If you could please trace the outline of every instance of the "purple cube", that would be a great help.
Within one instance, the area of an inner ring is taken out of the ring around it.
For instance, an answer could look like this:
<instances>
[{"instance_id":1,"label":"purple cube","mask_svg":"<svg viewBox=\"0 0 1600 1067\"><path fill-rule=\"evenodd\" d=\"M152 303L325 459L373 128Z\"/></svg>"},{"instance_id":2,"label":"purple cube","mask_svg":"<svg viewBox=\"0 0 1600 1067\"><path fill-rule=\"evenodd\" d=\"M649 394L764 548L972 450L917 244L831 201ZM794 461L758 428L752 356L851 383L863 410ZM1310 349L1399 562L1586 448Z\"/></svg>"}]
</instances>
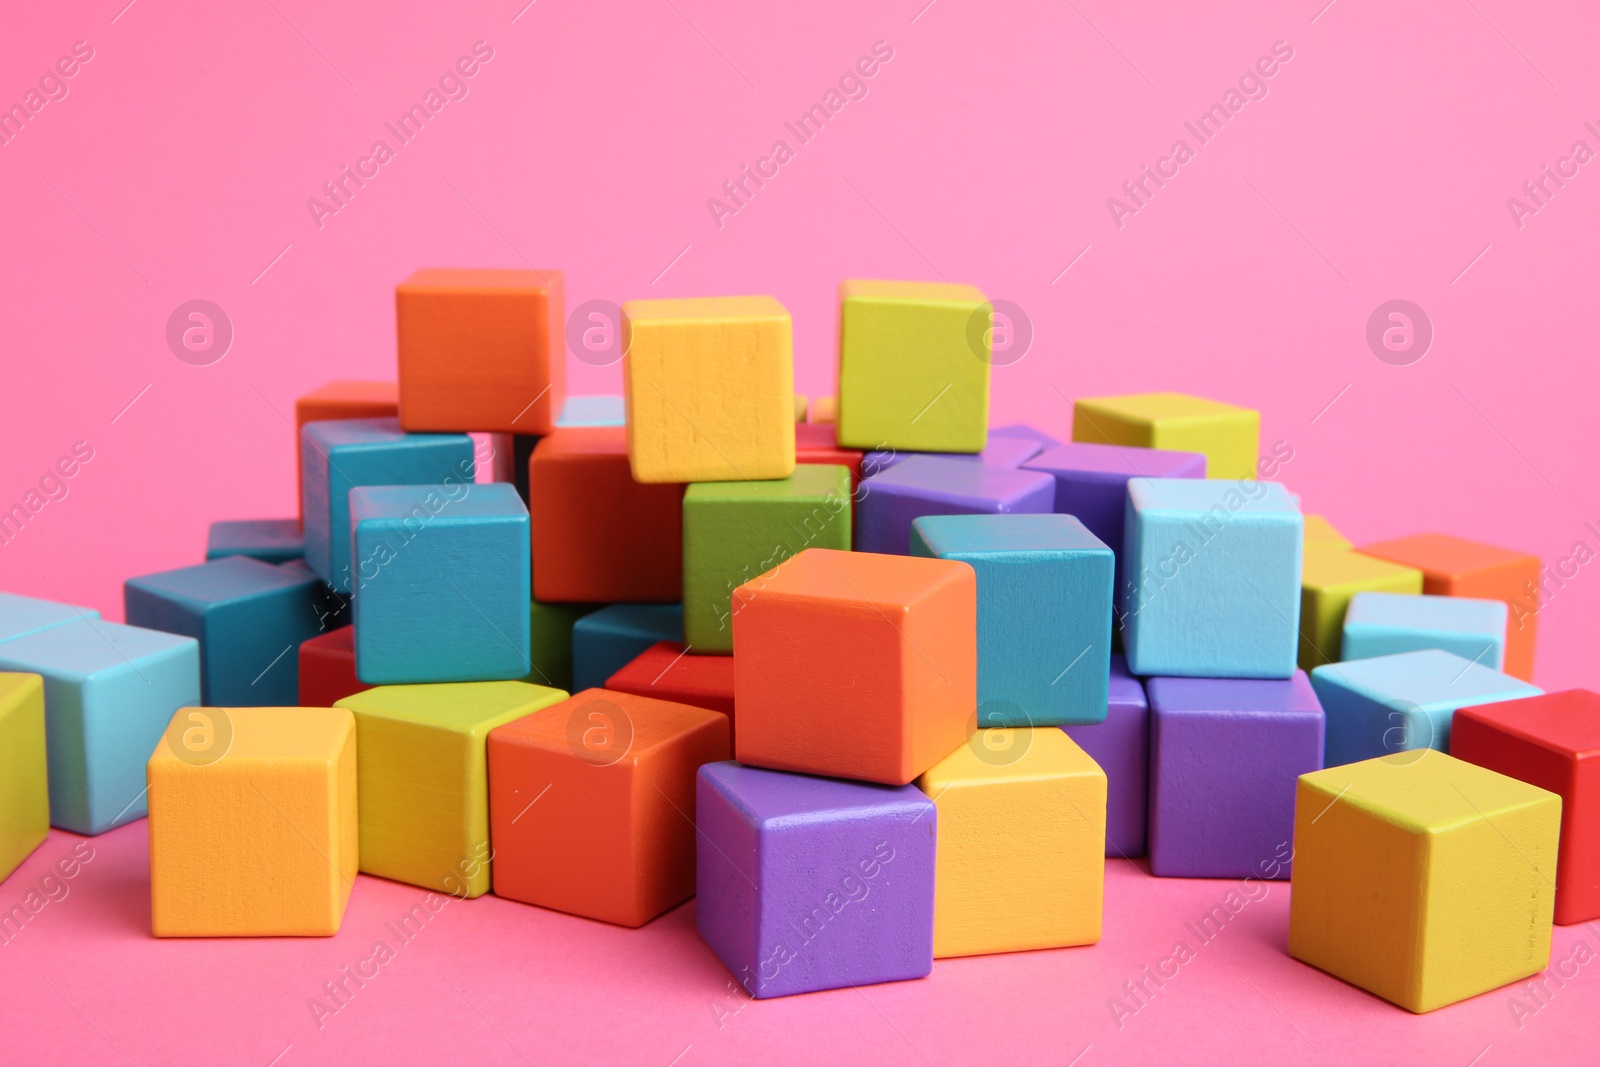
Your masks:
<instances>
[{"instance_id":1,"label":"purple cube","mask_svg":"<svg viewBox=\"0 0 1600 1067\"><path fill-rule=\"evenodd\" d=\"M702 765L697 781L697 926L701 937L754 999L924 977L932 971L936 812L930 799L913 785L894 787L759 769L729 761Z\"/></svg>"},{"instance_id":2,"label":"purple cube","mask_svg":"<svg viewBox=\"0 0 1600 1067\"><path fill-rule=\"evenodd\" d=\"M1056 442L1027 427L1011 427L1006 429L1029 431L1038 436L1028 436L1014 432L990 431L986 446L980 453L921 453L890 451L869 451L863 456L862 467L863 478L891 468L908 458L918 455L960 460L966 462L981 462L991 466L1014 469Z\"/></svg>"},{"instance_id":3,"label":"purple cube","mask_svg":"<svg viewBox=\"0 0 1600 1067\"><path fill-rule=\"evenodd\" d=\"M909 555L911 521L922 516L964 514L1050 514L1056 489L1050 475L928 455L910 457L890 468L860 482L855 515L855 550L865 552Z\"/></svg>"},{"instance_id":4,"label":"purple cube","mask_svg":"<svg viewBox=\"0 0 1600 1067\"><path fill-rule=\"evenodd\" d=\"M1149 760L1150 714L1144 689L1139 680L1128 672L1124 655L1111 654L1107 719L1103 723L1062 726L1063 730L1101 766L1107 776L1106 857L1130 858L1145 855Z\"/></svg>"},{"instance_id":5,"label":"purple cube","mask_svg":"<svg viewBox=\"0 0 1600 1067\"><path fill-rule=\"evenodd\" d=\"M1038 443L1040 450L1051 449L1063 443L1054 437L1026 424L1017 423L994 428L989 431L989 438L991 442L998 437L1008 437L1028 440Z\"/></svg>"},{"instance_id":6,"label":"purple cube","mask_svg":"<svg viewBox=\"0 0 1600 1067\"><path fill-rule=\"evenodd\" d=\"M1304 670L1285 680L1155 677L1145 680L1152 719L1150 779L1149 846L1151 872L1160 876L1289 878L1297 776L1324 767L1325 714Z\"/></svg>"}]
</instances>

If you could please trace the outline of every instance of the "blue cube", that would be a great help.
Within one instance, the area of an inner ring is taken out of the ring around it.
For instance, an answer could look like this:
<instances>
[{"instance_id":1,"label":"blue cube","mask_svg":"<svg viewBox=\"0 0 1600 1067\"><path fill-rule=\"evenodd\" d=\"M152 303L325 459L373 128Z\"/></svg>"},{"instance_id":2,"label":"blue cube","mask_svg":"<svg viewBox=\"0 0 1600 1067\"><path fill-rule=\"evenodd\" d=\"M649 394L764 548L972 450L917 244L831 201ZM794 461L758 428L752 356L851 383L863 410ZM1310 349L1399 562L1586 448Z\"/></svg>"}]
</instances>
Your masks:
<instances>
[{"instance_id":1,"label":"blue cube","mask_svg":"<svg viewBox=\"0 0 1600 1067\"><path fill-rule=\"evenodd\" d=\"M337 591L347 595L355 588L350 557L349 491L358 486L426 485L434 487L445 500L459 496L475 481L474 444L467 434L409 434L402 431L396 418L315 421L303 425L302 478L305 559L312 570Z\"/></svg>"},{"instance_id":2,"label":"blue cube","mask_svg":"<svg viewBox=\"0 0 1600 1067\"><path fill-rule=\"evenodd\" d=\"M79 619L0 643L0 670L36 673L44 678L49 804L52 825L78 834L95 835L147 815L145 766L177 709L201 703L199 646L192 638L96 620Z\"/></svg>"},{"instance_id":3,"label":"blue cube","mask_svg":"<svg viewBox=\"0 0 1600 1067\"><path fill-rule=\"evenodd\" d=\"M1544 691L1523 681L1441 649L1432 649L1329 664L1313 669L1310 678L1327 716L1326 766L1339 766L1402 751L1431 748L1448 753L1452 715L1460 708L1540 695Z\"/></svg>"},{"instance_id":4,"label":"blue cube","mask_svg":"<svg viewBox=\"0 0 1600 1067\"><path fill-rule=\"evenodd\" d=\"M320 580L304 570L271 564L245 556L231 556L197 565L130 579L124 585L125 616L129 624L198 639L201 669L201 700L209 707L296 706L298 702L298 646L326 629Z\"/></svg>"},{"instance_id":5,"label":"blue cube","mask_svg":"<svg viewBox=\"0 0 1600 1067\"><path fill-rule=\"evenodd\" d=\"M529 513L513 487L505 482L468 486L452 500L436 485L361 487L350 491L351 557L355 562L354 628L357 677L365 684L376 685L522 679L531 672L531 549Z\"/></svg>"},{"instance_id":6,"label":"blue cube","mask_svg":"<svg viewBox=\"0 0 1600 1067\"><path fill-rule=\"evenodd\" d=\"M94 609L77 607L72 605L14 594L0 593L0 641L28 635L70 622L100 618L100 613Z\"/></svg>"},{"instance_id":7,"label":"blue cube","mask_svg":"<svg viewBox=\"0 0 1600 1067\"><path fill-rule=\"evenodd\" d=\"M1256 678L1290 678L1296 669L1300 609L1303 518L1284 486L1271 482L1140 477L1128 480L1123 561L1125 575L1117 610L1130 671L1136 675Z\"/></svg>"},{"instance_id":8,"label":"blue cube","mask_svg":"<svg viewBox=\"0 0 1600 1067\"><path fill-rule=\"evenodd\" d=\"M857 489L854 538L856 551L906 555L910 552L910 525L915 518L932 515L993 514L1043 514L1052 512L1055 485L1047 475L939 456L919 454L863 480Z\"/></svg>"},{"instance_id":9,"label":"blue cube","mask_svg":"<svg viewBox=\"0 0 1600 1067\"><path fill-rule=\"evenodd\" d=\"M247 556L271 563L282 564L302 557L304 548L300 522L296 517L287 519L235 520L213 522L209 529L206 559L212 560L234 555Z\"/></svg>"},{"instance_id":10,"label":"blue cube","mask_svg":"<svg viewBox=\"0 0 1600 1067\"><path fill-rule=\"evenodd\" d=\"M1352 597L1344 620L1341 659L1354 660L1428 649L1449 651L1494 670L1503 669L1509 606L1502 601L1450 596L1358 592Z\"/></svg>"},{"instance_id":11,"label":"blue cube","mask_svg":"<svg viewBox=\"0 0 1600 1067\"><path fill-rule=\"evenodd\" d=\"M980 728L1042 726L1100 722L1106 719L1111 635L1113 552L1071 515L934 515L912 521L911 554L964 562L975 568L977 583L978 724Z\"/></svg>"},{"instance_id":12,"label":"blue cube","mask_svg":"<svg viewBox=\"0 0 1600 1067\"><path fill-rule=\"evenodd\" d=\"M612 675L659 641L681 642L683 638L683 609L681 604L612 604L577 619L572 628L573 692L602 687Z\"/></svg>"}]
</instances>

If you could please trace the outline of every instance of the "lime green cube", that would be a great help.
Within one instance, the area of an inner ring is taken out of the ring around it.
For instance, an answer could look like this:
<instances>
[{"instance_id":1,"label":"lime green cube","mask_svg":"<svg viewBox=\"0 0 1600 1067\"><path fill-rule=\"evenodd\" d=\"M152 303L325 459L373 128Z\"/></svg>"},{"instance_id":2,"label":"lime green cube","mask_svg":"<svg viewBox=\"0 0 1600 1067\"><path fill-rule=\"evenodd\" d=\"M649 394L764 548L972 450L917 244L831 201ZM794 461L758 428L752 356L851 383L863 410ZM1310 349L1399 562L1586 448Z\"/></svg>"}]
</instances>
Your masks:
<instances>
[{"instance_id":1,"label":"lime green cube","mask_svg":"<svg viewBox=\"0 0 1600 1067\"><path fill-rule=\"evenodd\" d=\"M694 653L732 653L733 592L806 548L850 549L852 540L850 468L828 464L800 464L789 478L765 481L690 483L683 501L684 580L684 638Z\"/></svg>"},{"instance_id":2,"label":"lime green cube","mask_svg":"<svg viewBox=\"0 0 1600 1067\"><path fill-rule=\"evenodd\" d=\"M47 837L49 829L49 807L43 682L40 675L27 673L0 673L0 880L4 880Z\"/></svg>"},{"instance_id":3,"label":"lime green cube","mask_svg":"<svg viewBox=\"0 0 1600 1067\"><path fill-rule=\"evenodd\" d=\"M843 447L883 450L977 453L985 448L992 344L992 308L983 293L973 286L940 283L852 280L840 285L840 362L837 419L838 442Z\"/></svg>"}]
</instances>

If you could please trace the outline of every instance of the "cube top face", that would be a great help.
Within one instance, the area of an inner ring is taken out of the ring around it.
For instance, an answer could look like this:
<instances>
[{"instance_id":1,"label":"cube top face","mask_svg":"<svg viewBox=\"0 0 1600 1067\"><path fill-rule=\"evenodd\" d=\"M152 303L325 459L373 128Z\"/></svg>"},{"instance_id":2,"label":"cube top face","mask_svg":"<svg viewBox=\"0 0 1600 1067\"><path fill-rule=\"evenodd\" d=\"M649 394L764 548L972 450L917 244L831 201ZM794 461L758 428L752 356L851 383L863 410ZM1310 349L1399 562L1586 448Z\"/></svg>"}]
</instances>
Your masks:
<instances>
[{"instance_id":1,"label":"cube top face","mask_svg":"<svg viewBox=\"0 0 1600 1067\"><path fill-rule=\"evenodd\" d=\"M586 615L574 623L574 633L602 634L663 640L679 640L682 636L682 604L618 604L607 605Z\"/></svg>"},{"instance_id":2,"label":"cube top face","mask_svg":"<svg viewBox=\"0 0 1600 1067\"><path fill-rule=\"evenodd\" d=\"M1109 564L1112 550L1091 533L1074 516L1055 514L969 515L927 516L913 520L913 544L920 540L929 555L948 559L1037 561L1078 557L1086 554L1104 556Z\"/></svg>"},{"instance_id":3,"label":"cube top face","mask_svg":"<svg viewBox=\"0 0 1600 1067\"><path fill-rule=\"evenodd\" d=\"M187 657L195 664L195 683L198 688L199 644L194 638L94 619L77 621L0 643L0 663L26 663L28 668L66 679L84 680L100 675L131 673L138 668L134 665L144 657Z\"/></svg>"},{"instance_id":4,"label":"cube top face","mask_svg":"<svg viewBox=\"0 0 1600 1067\"><path fill-rule=\"evenodd\" d=\"M634 300L624 304L623 313L635 329L650 329L665 325L682 325L697 326L712 323L731 326L741 323L760 324L786 329L792 326L789 313L781 302L768 295Z\"/></svg>"},{"instance_id":5,"label":"cube top face","mask_svg":"<svg viewBox=\"0 0 1600 1067\"><path fill-rule=\"evenodd\" d=\"M1305 672L1297 670L1288 680L1162 677L1146 679L1145 688L1151 709L1160 715L1214 715L1218 714L1268 712L1288 717L1303 717L1322 721L1323 709Z\"/></svg>"},{"instance_id":6,"label":"cube top face","mask_svg":"<svg viewBox=\"0 0 1600 1067\"><path fill-rule=\"evenodd\" d=\"M843 465L823 464L804 464L798 466L787 478L758 481L699 482L688 485L684 499L685 512L698 507L725 505L739 506L789 502L798 503L818 503L831 498L843 502L847 508L850 495L849 469Z\"/></svg>"},{"instance_id":7,"label":"cube top face","mask_svg":"<svg viewBox=\"0 0 1600 1067\"><path fill-rule=\"evenodd\" d=\"M1502 601L1417 594L1413 595L1378 592L1358 592L1352 597L1345 616L1345 626L1365 626L1475 635L1504 635L1508 614L1507 605Z\"/></svg>"},{"instance_id":8,"label":"cube top face","mask_svg":"<svg viewBox=\"0 0 1600 1067\"><path fill-rule=\"evenodd\" d=\"M354 627L342 626L308 639L301 644L301 649L311 649L330 654L354 655Z\"/></svg>"},{"instance_id":9,"label":"cube top face","mask_svg":"<svg viewBox=\"0 0 1600 1067\"><path fill-rule=\"evenodd\" d=\"M699 771L700 779L721 794L753 826L775 830L850 815L865 815L912 822L936 819L929 797L913 785L893 786L797 774L747 766L734 761L704 764Z\"/></svg>"},{"instance_id":10,"label":"cube top face","mask_svg":"<svg viewBox=\"0 0 1600 1067\"><path fill-rule=\"evenodd\" d=\"M69 622L100 618L100 613L96 610L19 595L0 592L0 641L23 636Z\"/></svg>"},{"instance_id":11,"label":"cube top face","mask_svg":"<svg viewBox=\"0 0 1600 1067\"><path fill-rule=\"evenodd\" d=\"M1341 549L1350 549L1353 545L1325 517L1315 514L1305 514L1304 540L1307 545L1322 544Z\"/></svg>"},{"instance_id":12,"label":"cube top face","mask_svg":"<svg viewBox=\"0 0 1600 1067\"><path fill-rule=\"evenodd\" d=\"M1260 482L1246 490L1234 479L1160 478L1136 477L1129 480L1128 487L1133 508L1139 513L1159 513L1173 517L1188 519L1202 517L1220 507L1232 512L1248 511L1252 519L1273 519L1293 523L1298 541L1303 535L1303 518L1293 498L1280 483Z\"/></svg>"},{"instance_id":13,"label":"cube top face","mask_svg":"<svg viewBox=\"0 0 1600 1067\"><path fill-rule=\"evenodd\" d=\"M444 526L502 521L525 525L528 521L528 510L513 486L508 483L488 483L470 486L458 499L450 500L435 514L429 500L438 501L441 495L439 486L422 485L356 487L350 492L351 523L375 522L381 526L398 525L421 518L426 524Z\"/></svg>"},{"instance_id":14,"label":"cube top face","mask_svg":"<svg viewBox=\"0 0 1600 1067\"><path fill-rule=\"evenodd\" d=\"M622 426L609 427L563 427L539 439L530 462L551 461L575 457L593 456L608 457L625 456L627 448L625 430Z\"/></svg>"},{"instance_id":15,"label":"cube top face","mask_svg":"<svg viewBox=\"0 0 1600 1067\"><path fill-rule=\"evenodd\" d=\"M262 594L308 587L316 580L311 574L281 567L246 556L228 556L201 564L129 579L127 585L181 605L197 613Z\"/></svg>"},{"instance_id":16,"label":"cube top face","mask_svg":"<svg viewBox=\"0 0 1600 1067\"><path fill-rule=\"evenodd\" d=\"M1548 750L1566 759L1586 760L1600 757L1600 694L1584 689L1574 689L1477 706L1462 707L1455 711L1455 723L1470 720L1496 731Z\"/></svg>"},{"instance_id":17,"label":"cube top face","mask_svg":"<svg viewBox=\"0 0 1600 1067\"><path fill-rule=\"evenodd\" d=\"M336 708L228 708L180 707L149 760L150 773L221 773L222 769L256 761L295 761L310 764L329 763L336 759L345 745L353 742L355 726L351 712Z\"/></svg>"},{"instance_id":18,"label":"cube top face","mask_svg":"<svg viewBox=\"0 0 1600 1067\"><path fill-rule=\"evenodd\" d=\"M42 691L42 676L32 673L0 672L0 708L9 709L21 695L34 691Z\"/></svg>"},{"instance_id":19,"label":"cube top face","mask_svg":"<svg viewBox=\"0 0 1600 1067\"><path fill-rule=\"evenodd\" d=\"M678 641L658 641L613 674L603 684L607 690L650 696L688 703L732 716L734 708L735 674L733 656L687 654L683 643Z\"/></svg>"},{"instance_id":20,"label":"cube top face","mask_svg":"<svg viewBox=\"0 0 1600 1067\"><path fill-rule=\"evenodd\" d=\"M619 394L588 396L568 396L557 423L557 427L622 427L626 423L624 398Z\"/></svg>"},{"instance_id":21,"label":"cube top face","mask_svg":"<svg viewBox=\"0 0 1600 1067\"><path fill-rule=\"evenodd\" d=\"M1101 412L1131 421L1152 422L1159 420L1184 420L1209 419L1225 415L1256 414L1254 410L1196 396L1172 392L1156 392L1093 398L1081 398L1075 402L1077 406L1092 413Z\"/></svg>"},{"instance_id":22,"label":"cube top face","mask_svg":"<svg viewBox=\"0 0 1600 1067\"><path fill-rule=\"evenodd\" d=\"M336 706L358 714L473 735L482 735L499 726L558 704L568 698L565 691L518 681L489 681L454 683L380 686L336 701Z\"/></svg>"},{"instance_id":23,"label":"cube top face","mask_svg":"<svg viewBox=\"0 0 1600 1067\"><path fill-rule=\"evenodd\" d=\"M964 457L969 460L974 459L992 466L1007 468L1017 468L1039 454L1041 447L1038 442L1024 438L1014 438L1002 437L989 433L985 448L974 457ZM956 454L951 454L951 458L963 458Z\"/></svg>"},{"instance_id":24,"label":"cube top face","mask_svg":"<svg viewBox=\"0 0 1600 1067\"><path fill-rule=\"evenodd\" d=\"M1200 453L1083 442L1074 442L1046 450L1023 464L1024 469L1088 478L1101 475L1107 480L1123 480L1134 477L1204 479L1206 457Z\"/></svg>"},{"instance_id":25,"label":"cube top face","mask_svg":"<svg viewBox=\"0 0 1600 1067\"><path fill-rule=\"evenodd\" d=\"M1538 557L1446 534L1427 533L1384 541L1362 547L1363 552L1420 569L1432 580L1449 582L1460 581L1479 571L1499 568L1532 565L1536 572L1539 565Z\"/></svg>"},{"instance_id":26,"label":"cube top face","mask_svg":"<svg viewBox=\"0 0 1600 1067\"><path fill-rule=\"evenodd\" d=\"M984 729L918 778L918 786L936 801L946 789L984 787L1013 782L1073 779L1106 779L1105 771L1061 729L1050 727Z\"/></svg>"},{"instance_id":27,"label":"cube top face","mask_svg":"<svg viewBox=\"0 0 1600 1067\"><path fill-rule=\"evenodd\" d=\"M276 564L299 558L303 551L303 540L299 518L281 519L217 521L212 523L208 531L206 557L208 561L232 555L242 555Z\"/></svg>"},{"instance_id":28,"label":"cube top face","mask_svg":"<svg viewBox=\"0 0 1600 1067\"><path fill-rule=\"evenodd\" d=\"M1114 652L1110 657L1108 701L1110 705L1130 706L1143 708L1148 706L1145 688L1138 678L1129 673L1125 656Z\"/></svg>"},{"instance_id":29,"label":"cube top face","mask_svg":"<svg viewBox=\"0 0 1600 1067\"><path fill-rule=\"evenodd\" d=\"M593 688L572 695L533 715L520 718L494 730L495 743L566 755L601 766L617 763L635 765L690 732L721 724L726 729L726 715L702 708L623 692Z\"/></svg>"},{"instance_id":30,"label":"cube top face","mask_svg":"<svg viewBox=\"0 0 1600 1067\"><path fill-rule=\"evenodd\" d=\"M982 291L971 285L952 283L916 281L855 279L840 282L839 297L843 301L881 302L895 304L953 304L969 310L988 302Z\"/></svg>"},{"instance_id":31,"label":"cube top face","mask_svg":"<svg viewBox=\"0 0 1600 1067\"><path fill-rule=\"evenodd\" d=\"M1374 703L1397 708L1411 706L1424 711L1449 711L1472 704L1540 695L1543 691L1512 677L1444 650L1431 649L1322 665L1311 673L1319 690L1336 689L1352 692Z\"/></svg>"},{"instance_id":32,"label":"cube top face","mask_svg":"<svg viewBox=\"0 0 1600 1067\"><path fill-rule=\"evenodd\" d=\"M1526 808L1553 807L1559 810L1560 798L1554 793L1429 748L1410 752L1402 752L1307 773L1300 777L1301 784L1332 802L1348 804L1413 834L1439 834L1484 820L1490 821Z\"/></svg>"},{"instance_id":33,"label":"cube top face","mask_svg":"<svg viewBox=\"0 0 1600 1067\"><path fill-rule=\"evenodd\" d=\"M991 429L989 435L991 440L996 437L1005 437L1029 440L1039 445L1041 451L1052 449L1063 444L1058 439L1029 425L1017 423Z\"/></svg>"},{"instance_id":34,"label":"cube top face","mask_svg":"<svg viewBox=\"0 0 1600 1067\"><path fill-rule=\"evenodd\" d=\"M562 272L555 270L490 268L443 268L431 267L418 269L396 287L398 292L432 295L444 293L547 294L560 285Z\"/></svg>"},{"instance_id":35,"label":"cube top face","mask_svg":"<svg viewBox=\"0 0 1600 1067\"><path fill-rule=\"evenodd\" d=\"M1079 399L1074 403L1073 440L1200 452L1207 456L1207 474L1213 478L1255 478L1260 416L1254 410L1178 393L1152 393L1123 396Z\"/></svg>"},{"instance_id":36,"label":"cube top face","mask_svg":"<svg viewBox=\"0 0 1600 1067\"><path fill-rule=\"evenodd\" d=\"M768 602L797 601L829 601L876 618L879 611L902 612L952 586L976 587L971 566L950 561L904 556L893 556L825 549L807 549L793 556L786 564L741 587L736 593L742 600L761 599Z\"/></svg>"},{"instance_id":37,"label":"cube top face","mask_svg":"<svg viewBox=\"0 0 1600 1067\"><path fill-rule=\"evenodd\" d=\"M345 418L394 416L397 412L399 397L398 383L394 381L350 380L333 380L297 398L295 406L297 423L301 425L311 421Z\"/></svg>"},{"instance_id":38,"label":"cube top face","mask_svg":"<svg viewBox=\"0 0 1600 1067\"><path fill-rule=\"evenodd\" d=\"M309 422L302 427L301 433L304 438L324 450L336 447L389 446L403 443L408 436L401 428L398 417L371 417L363 418L320 420Z\"/></svg>"},{"instance_id":39,"label":"cube top face","mask_svg":"<svg viewBox=\"0 0 1600 1067\"><path fill-rule=\"evenodd\" d=\"M1032 471L1005 468L935 456L912 456L866 480L872 491L904 496L931 495L956 506L983 512L1030 510L1042 493L1053 502L1054 482L1048 475Z\"/></svg>"},{"instance_id":40,"label":"cube top face","mask_svg":"<svg viewBox=\"0 0 1600 1067\"><path fill-rule=\"evenodd\" d=\"M1372 588L1376 584L1387 584L1420 593L1422 586L1422 574L1414 568L1399 565L1358 552L1337 548L1324 542L1305 545L1302 568L1303 584L1309 588L1333 592L1347 592Z\"/></svg>"}]
</instances>

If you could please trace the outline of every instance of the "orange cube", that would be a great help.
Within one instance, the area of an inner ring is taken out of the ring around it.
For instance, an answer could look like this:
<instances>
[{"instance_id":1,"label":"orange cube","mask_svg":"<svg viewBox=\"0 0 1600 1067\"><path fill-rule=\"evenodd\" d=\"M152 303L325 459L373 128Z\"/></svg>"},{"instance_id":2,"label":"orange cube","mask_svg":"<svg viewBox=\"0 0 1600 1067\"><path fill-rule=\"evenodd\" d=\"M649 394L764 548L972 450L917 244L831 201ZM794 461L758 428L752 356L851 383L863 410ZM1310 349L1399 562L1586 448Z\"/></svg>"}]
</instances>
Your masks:
<instances>
[{"instance_id":1,"label":"orange cube","mask_svg":"<svg viewBox=\"0 0 1600 1067\"><path fill-rule=\"evenodd\" d=\"M972 566L959 561L809 548L734 591L735 703L738 709L737 759L744 764L773 769L905 786L965 742L976 731L976 577Z\"/></svg>"},{"instance_id":2,"label":"orange cube","mask_svg":"<svg viewBox=\"0 0 1600 1067\"><path fill-rule=\"evenodd\" d=\"M567 427L539 440L529 463L534 599L545 602L654 603L678 601L682 594L682 484L644 484L634 481L630 470L624 427Z\"/></svg>"},{"instance_id":3,"label":"orange cube","mask_svg":"<svg viewBox=\"0 0 1600 1067\"><path fill-rule=\"evenodd\" d=\"M1532 681L1542 562L1535 556L1445 534L1428 533L1385 541L1360 548L1361 553L1422 570L1424 578L1423 594L1471 597L1505 601L1509 608L1503 671L1525 681Z\"/></svg>"},{"instance_id":4,"label":"orange cube","mask_svg":"<svg viewBox=\"0 0 1600 1067\"><path fill-rule=\"evenodd\" d=\"M553 431L565 401L565 357L563 275L553 270L457 269L423 268L396 287L401 426L407 431L492 432L540 435Z\"/></svg>"},{"instance_id":5,"label":"orange cube","mask_svg":"<svg viewBox=\"0 0 1600 1067\"><path fill-rule=\"evenodd\" d=\"M396 382L357 380L334 380L296 399L295 405L296 439L297 508L303 512L301 480L302 476L301 457L302 439L301 430L307 422L365 418L396 417L398 410L398 386Z\"/></svg>"},{"instance_id":6,"label":"orange cube","mask_svg":"<svg viewBox=\"0 0 1600 1067\"><path fill-rule=\"evenodd\" d=\"M568 699L490 731L487 740L491 840L493 844L493 891L498 896L635 928L695 895L695 781L700 765L730 758L728 717L702 708L600 689L587 689Z\"/></svg>"}]
</instances>

